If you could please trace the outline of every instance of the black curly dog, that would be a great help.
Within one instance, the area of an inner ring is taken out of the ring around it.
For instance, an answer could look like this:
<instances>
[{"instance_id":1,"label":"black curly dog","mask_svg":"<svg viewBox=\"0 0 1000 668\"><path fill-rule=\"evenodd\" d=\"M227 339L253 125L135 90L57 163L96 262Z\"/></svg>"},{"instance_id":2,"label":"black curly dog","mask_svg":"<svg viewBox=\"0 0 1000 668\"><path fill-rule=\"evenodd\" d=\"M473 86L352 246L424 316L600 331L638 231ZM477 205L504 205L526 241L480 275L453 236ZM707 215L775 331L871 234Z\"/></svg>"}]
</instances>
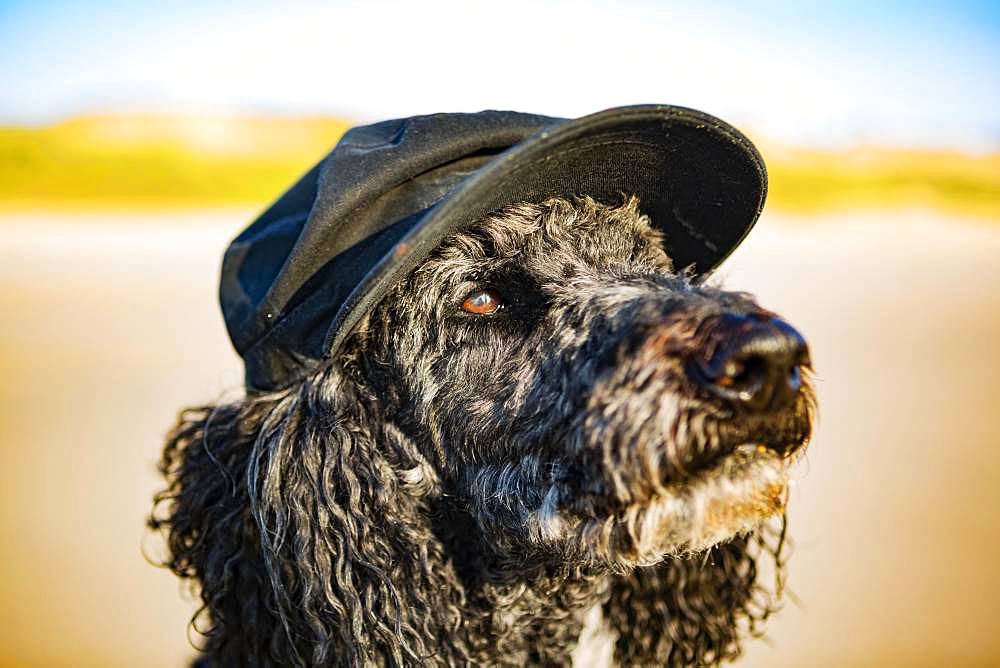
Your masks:
<instances>
[{"instance_id":1,"label":"black curly dog","mask_svg":"<svg viewBox=\"0 0 1000 668\"><path fill-rule=\"evenodd\" d=\"M337 360L290 389L184 411L165 448L161 467L169 486L157 496L151 526L166 532L171 570L196 582L204 605L194 623L205 635L203 665L565 665L598 662L602 645L619 665L705 665L737 657L743 636L757 634L779 595L788 468L809 438L814 409L805 343L795 330L742 294L699 285L674 266L634 199L614 208L583 198L513 206L450 238L370 313ZM758 584L757 558L777 560L776 587Z\"/></svg>"}]
</instances>

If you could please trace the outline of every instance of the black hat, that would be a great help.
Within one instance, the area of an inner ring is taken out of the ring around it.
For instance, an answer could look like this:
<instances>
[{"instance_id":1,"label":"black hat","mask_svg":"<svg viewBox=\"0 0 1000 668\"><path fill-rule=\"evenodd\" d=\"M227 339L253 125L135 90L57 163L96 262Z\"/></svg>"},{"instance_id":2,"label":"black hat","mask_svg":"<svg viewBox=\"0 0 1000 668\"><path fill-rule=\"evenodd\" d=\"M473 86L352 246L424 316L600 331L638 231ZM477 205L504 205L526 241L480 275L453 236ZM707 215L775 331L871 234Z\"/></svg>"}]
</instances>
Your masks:
<instances>
[{"instance_id":1,"label":"black hat","mask_svg":"<svg viewBox=\"0 0 1000 668\"><path fill-rule=\"evenodd\" d=\"M637 195L641 210L665 233L667 248L676 268L691 267L697 276L712 270L740 243L758 218L767 191L764 162L748 139L724 121L694 110L663 105L615 108L573 120L504 111L419 116L350 129L330 153L297 182L228 246L223 263L219 297L230 337L245 362L247 388L257 391L283 389L334 355L363 314L449 235L516 201L540 202L551 196L588 195L607 204L621 203L624 195Z\"/></svg>"}]
</instances>

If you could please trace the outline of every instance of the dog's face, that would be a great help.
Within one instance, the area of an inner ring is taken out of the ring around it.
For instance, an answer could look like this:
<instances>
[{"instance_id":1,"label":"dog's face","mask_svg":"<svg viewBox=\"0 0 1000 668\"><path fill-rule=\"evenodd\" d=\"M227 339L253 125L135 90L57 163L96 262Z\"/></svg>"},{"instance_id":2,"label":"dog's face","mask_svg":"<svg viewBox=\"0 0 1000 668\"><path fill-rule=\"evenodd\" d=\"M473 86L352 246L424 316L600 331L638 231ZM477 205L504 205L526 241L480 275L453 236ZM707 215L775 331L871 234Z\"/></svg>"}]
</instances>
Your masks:
<instances>
[{"instance_id":1,"label":"dog's face","mask_svg":"<svg viewBox=\"0 0 1000 668\"><path fill-rule=\"evenodd\" d=\"M394 406L404 430L417 439L444 486L463 501L495 545L534 550L562 559L595 561L621 568L657 562L666 555L701 550L750 530L783 509L790 463L809 438L814 404L805 376L809 363L806 345L795 331L746 295L698 285L675 272L660 236L638 212L636 201L614 209L591 202L554 200L541 205L520 205L483 221L473 229L451 238L369 315L360 350L369 373L381 376L376 386L393 388L383 400Z\"/></svg>"}]
</instances>

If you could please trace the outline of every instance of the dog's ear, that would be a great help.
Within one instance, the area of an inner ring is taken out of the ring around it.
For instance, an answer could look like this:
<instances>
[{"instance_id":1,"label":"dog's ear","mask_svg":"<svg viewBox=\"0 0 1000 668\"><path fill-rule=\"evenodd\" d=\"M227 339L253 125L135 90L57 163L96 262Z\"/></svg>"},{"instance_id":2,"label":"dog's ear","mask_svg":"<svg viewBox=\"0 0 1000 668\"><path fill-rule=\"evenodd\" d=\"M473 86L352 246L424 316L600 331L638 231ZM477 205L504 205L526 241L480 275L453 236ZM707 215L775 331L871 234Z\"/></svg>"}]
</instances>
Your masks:
<instances>
[{"instance_id":1,"label":"dog's ear","mask_svg":"<svg viewBox=\"0 0 1000 668\"><path fill-rule=\"evenodd\" d=\"M168 565L181 577L192 578L200 585L208 653L222 665L257 665L268 661L352 665L425 663L432 654L439 661L462 662L462 651L449 640L461 623L462 587L430 525L430 512L439 488L435 472L407 438L378 416L378 401L330 368L291 391L249 398L236 405L187 411L167 442L162 465L170 487L158 496L151 526L168 534Z\"/></svg>"},{"instance_id":2,"label":"dog's ear","mask_svg":"<svg viewBox=\"0 0 1000 668\"><path fill-rule=\"evenodd\" d=\"M775 609L770 593L757 583L757 563L754 555L768 550L756 537L741 537L713 548L706 554L688 558L669 558L653 566L639 568L627 575L616 577L612 584L611 595L604 607L604 617L617 635L615 652L617 664L622 666L643 665L675 666L714 665L737 658L741 654L740 634L760 635L760 625Z\"/></svg>"}]
</instances>

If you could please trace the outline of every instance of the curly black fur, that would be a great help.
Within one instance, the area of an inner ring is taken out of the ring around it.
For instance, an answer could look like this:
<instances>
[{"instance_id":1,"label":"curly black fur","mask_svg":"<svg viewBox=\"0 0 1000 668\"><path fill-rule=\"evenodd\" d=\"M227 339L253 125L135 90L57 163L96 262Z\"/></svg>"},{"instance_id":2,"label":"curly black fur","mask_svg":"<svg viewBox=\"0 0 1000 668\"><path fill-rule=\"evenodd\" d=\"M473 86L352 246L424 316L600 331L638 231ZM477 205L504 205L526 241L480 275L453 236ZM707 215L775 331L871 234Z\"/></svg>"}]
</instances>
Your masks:
<instances>
[{"instance_id":1,"label":"curly black fur","mask_svg":"<svg viewBox=\"0 0 1000 668\"><path fill-rule=\"evenodd\" d=\"M661 241L632 200L615 209L585 199L513 207L450 239L374 310L339 357L290 389L185 411L168 439L160 466L169 486L156 497L150 526L166 535L171 571L197 584L203 604L193 623L205 637L203 661L217 665L569 665L589 610L599 607L621 665L702 665L737 657L742 632L755 633L774 605L756 576L758 555L780 556L782 540L769 546L760 528L769 517L783 518L785 454L801 449L808 437L814 407L808 387L787 412L746 420L693 386L684 371L685 360L709 347L720 315L760 311L749 296L696 285L672 268ZM474 316L459 308L465 296L485 287L502 296L505 307L493 315ZM782 444L776 449L737 447L747 443Z\"/></svg>"}]
</instances>

